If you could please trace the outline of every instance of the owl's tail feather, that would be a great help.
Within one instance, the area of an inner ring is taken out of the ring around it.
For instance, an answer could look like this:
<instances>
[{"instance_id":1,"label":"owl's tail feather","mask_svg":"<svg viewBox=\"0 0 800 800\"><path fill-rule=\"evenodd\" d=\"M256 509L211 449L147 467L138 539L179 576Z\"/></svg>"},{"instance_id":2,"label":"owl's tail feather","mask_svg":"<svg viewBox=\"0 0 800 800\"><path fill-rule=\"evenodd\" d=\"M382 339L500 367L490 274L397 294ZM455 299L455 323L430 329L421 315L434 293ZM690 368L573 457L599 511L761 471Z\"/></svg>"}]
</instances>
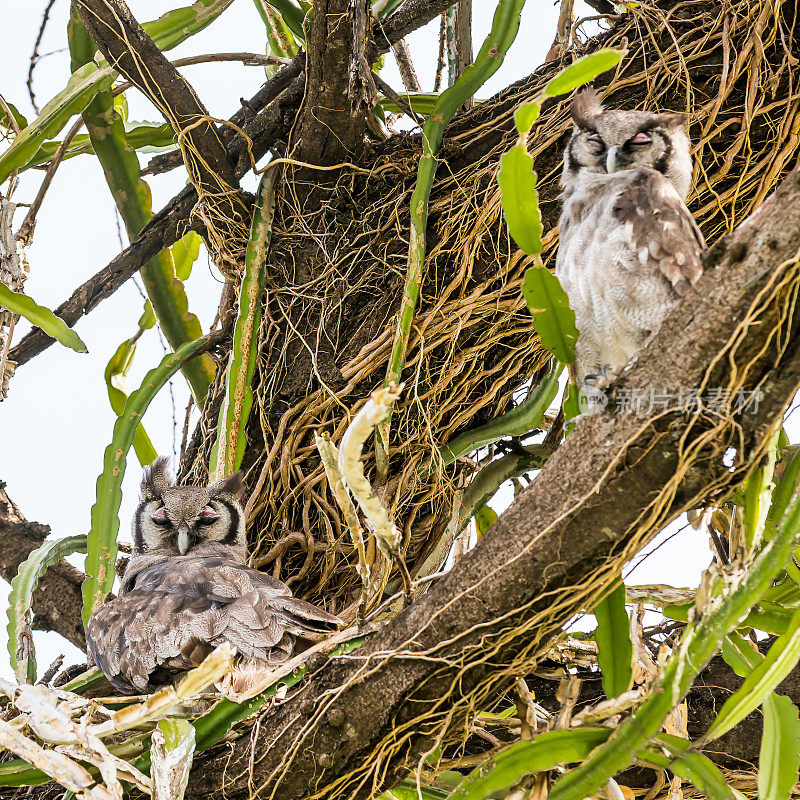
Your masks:
<instances>
[{"instance_id":1,"label":"owl's tail feather","mask_svg":"<svg viewBox=\"0 0 800 800\"><path fill-rule=\"evenodd\" d=\"M190 667L198 667L204 660L214 649L214 645L195 636L190 636L181 647L180 656L183 661Z\"/></svg>"},{"instance_id":2,"label":"owl's tail feather","mask_svg":"<svg viewBox=\"0 0 800 800\"><path fill-rule=\"evenodd\" d=\"M285 596L272 603L280 606L286 625L287 630L304 639L317 641L326 637L337 630L344 623L339 618L307 602L290 596Z\"/></svg>"}]
</instances>

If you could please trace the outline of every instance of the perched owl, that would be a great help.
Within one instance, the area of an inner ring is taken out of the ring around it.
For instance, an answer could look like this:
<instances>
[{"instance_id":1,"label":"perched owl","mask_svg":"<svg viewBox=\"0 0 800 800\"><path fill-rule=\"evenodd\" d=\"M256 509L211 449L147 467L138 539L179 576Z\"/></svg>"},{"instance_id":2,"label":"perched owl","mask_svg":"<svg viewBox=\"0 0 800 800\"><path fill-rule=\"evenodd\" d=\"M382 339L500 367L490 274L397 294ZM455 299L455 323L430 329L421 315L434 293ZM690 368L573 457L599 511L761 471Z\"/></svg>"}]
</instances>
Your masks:
<instances>
[{"instance_id":1,"label":"perched owl","mask_svg":"<svg viewBox=\"0 0 800 800\"><path fill-rule=\"evenodd\" d=\"M217 646L227 641L242 659L269 667L285 662L293 653L296 640L318 641L333 632L341 622L337 617L292 596L289 588L278 580L248 567L243 509L239 501L242 481L240 472L204 487L177 486L167 470L167 459L159 458L144 472L141 499L133 520L133 549L117 597L98 608L87 624L87 643L92 659L117 690L132 694L169 682L173 674L194 667Z\"/></svg>"},{"instance_id":2,"label":"perched owl","mask_svg":"<svg viewBox=\"0 0 800 800\"><path fill-rule=\"evenodd\" d=\"M569 297L579 334L576 350L576 374L580 383L590 373L619 372L660 326L667 313L696 282L702 273L701 253L706 242L684 202L690 188L692 165L684 114L604 109L592 88L580 93L572 103L573 133L565 151L561 183L564 190L556 273Z\"/></svg>"}]
</instances>

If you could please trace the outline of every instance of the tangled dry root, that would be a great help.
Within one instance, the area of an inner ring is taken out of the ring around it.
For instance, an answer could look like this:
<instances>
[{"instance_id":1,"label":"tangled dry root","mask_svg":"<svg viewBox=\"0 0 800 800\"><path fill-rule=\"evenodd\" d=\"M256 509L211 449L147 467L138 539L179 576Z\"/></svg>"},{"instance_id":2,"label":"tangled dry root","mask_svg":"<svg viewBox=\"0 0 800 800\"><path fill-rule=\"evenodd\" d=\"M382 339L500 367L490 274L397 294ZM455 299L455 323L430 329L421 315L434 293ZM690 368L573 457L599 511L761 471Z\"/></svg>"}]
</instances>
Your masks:
<instances>
[{"instance_id":1,"label":"tangled dry root","mask_svg":"<svg viewBox=\"0 0 800 800\"><path fill-rule=\"evenodd\" d=\"M326 484L314 444L314 431L327 431L337 443L352 415L383 380L404 276L409 204L419 146L418 138L399 137L374 157L369 176L345 172L332 189L329 206L312 219L300 213L288 172L276 219L268 287L246 461L252 495L247 512L254 563L289 582L297 594L340 610L352 604L360 591L352 545ZM390 478L383 495L403 533L405 559L413 575L447 529L455 492L470 471L469 463L442 468L435 454L452 436L510 408L516 391L545 366L547 357L531 329L519 290L527 261L508 239L503 225L496 177L500 156L515 140L512 114L518 104L533 97L563 64L551 61L530 77L451 124L431 202L431 233L422 296L403 377L407 388L394 414ZM800 124L794 3L688 0L676 3L640 3L601 37L603 46L626 47L629 53L601 93L607 106L684 110L690 112L695 161L695 188L689 204L709 242L734 228L764 200L787 171L798 150ZM566 100L547 106L529 142L540 178L542 210L549 229L544 256L549 264L555 252L560 141L570 126ZM204 477L216 419L212 411L204 421L204 440L190 471L197 479ZM380 559L373 546L368 558Z\"/></svg>"}]
</instances>

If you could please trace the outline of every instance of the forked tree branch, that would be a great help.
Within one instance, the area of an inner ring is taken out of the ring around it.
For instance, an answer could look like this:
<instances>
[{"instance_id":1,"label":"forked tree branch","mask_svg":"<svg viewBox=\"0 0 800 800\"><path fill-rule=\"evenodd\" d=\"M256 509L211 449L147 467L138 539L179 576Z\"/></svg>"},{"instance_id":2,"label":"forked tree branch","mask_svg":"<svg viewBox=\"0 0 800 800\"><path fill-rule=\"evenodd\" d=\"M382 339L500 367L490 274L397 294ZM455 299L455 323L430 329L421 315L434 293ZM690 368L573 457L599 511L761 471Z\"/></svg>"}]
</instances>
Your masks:
<instances>
[{"instance_id":1,"label":"forked tree branch","mask_svg":"<svg viewBox=\"0 0 800 800\"><path fill-rule=\"evenodd\" d=\"M794 171L749 220L706 253L705 272L692 295L684 299L624 376L619 390L643 392L729 386L735 378L745 390L763 392L755 408L734 418L691 414L679 408L647 416L614 412L582 420L537 477L454 569L354 654L313 665L317 672L295 695L261 720L256 742L246 735L215 759L195 764L188 797L209 797L212 775L227 774L226 793L232 797L256 790L277 800L293 800L314 793L330 797L347 782L347 797L365 797L416 766L434 744L432 737L445 720L460 721L470 705L507 688L513 677L541 656L565 623L614 578L623 563L679 512L738 483L780 421L800 382L800 317L793 301L800 279L800 173ZM728 445L737 450L733 472L722 460Z\"/></svg>"},{"instance_id":2,"label":"forked tree branch","mask_svg":"<svg viewBox=\"0 0 800 800\"><path fill-rule=\"evenodd\" d=\"M220 192L220 180L232 188L237 182L223 143L218 135L215 124L208 117L208 112L192 88L146 33L131 13L124 0L73 0L74 6L94 42L112 66L142 91L161 112L178 136L191 179L197 182L196 188L214 194Z\"/></svg>"},{"instance_id":3,"label":"forked tree branch","mask_svg":"<svg viewBox=\"0 0 800 800\"><path fill-rule=\"evenodd\" d=\"M237 127L243 128L250 142L246 142L232 127L223 127L218 133L226 145L229 160L237 180L251 168L251 154L257 160L264 156L279 140L287 136L301 102L305 83L305 52L293 58L292 64L281 70L232 116L230 121ZM190 228L202 232L201 220L188 218L198 199L193 187L186 187L152 218L139 237L106 266L73 292L72 296L55 310L71 326L113 293L155 255L173 244ZM373 21L373 37L377 42L375 55L385 52L408 33L426 24L450 4L450 0L409 0L398 12L384 22ZM9 357L19 365L26 363L53 344L54 340L37 328L28 333L10 352ZM169 161L161 161L146 173L157 174L179 165L182 160L180 154L169 153Z\"/></svg>"}]
</instances>

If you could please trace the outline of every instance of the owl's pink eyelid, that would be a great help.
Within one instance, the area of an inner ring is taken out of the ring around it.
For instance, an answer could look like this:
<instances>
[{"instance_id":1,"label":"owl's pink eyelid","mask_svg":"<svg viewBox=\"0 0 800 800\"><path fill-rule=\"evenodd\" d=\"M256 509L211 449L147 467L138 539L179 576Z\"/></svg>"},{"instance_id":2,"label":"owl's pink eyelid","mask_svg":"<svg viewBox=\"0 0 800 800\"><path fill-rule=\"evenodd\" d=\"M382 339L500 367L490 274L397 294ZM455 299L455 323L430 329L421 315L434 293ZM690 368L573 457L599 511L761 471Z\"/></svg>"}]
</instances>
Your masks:
<instances>
[{"instance_id":1,"label":"owl's pink eyelid","mask_svg":"<svg viewBox=\"0 0 800 800\"><path fill-rule=\"evenodd\" d=\"M206 505L201 512L201 516L209 517L212 516L217 516L217 512L210 506Z\"/></svg>"},{"instance_id":2,"label":"owl's pink eyelid","mask_svg":"<svg viewBox=\"0 0 800 800\"><path fill-rule=\"evenodd\" d=\"M634 144L648 144L651 142L651 138L646 134L642 132L638 132L630 141Z\"/></svg>"},{"instance_id":3,"label":"owl's pink eyelid","mask_svg":"<svg viewBox=\"0 0 800 800\"><path fill-rule=\"evenodd\" d=\"M166 508L162 506L162 507L158 509L152 514L152 518L157 519L155 518L162 519L166 518Z\"/></svg>"}]
</instances>

